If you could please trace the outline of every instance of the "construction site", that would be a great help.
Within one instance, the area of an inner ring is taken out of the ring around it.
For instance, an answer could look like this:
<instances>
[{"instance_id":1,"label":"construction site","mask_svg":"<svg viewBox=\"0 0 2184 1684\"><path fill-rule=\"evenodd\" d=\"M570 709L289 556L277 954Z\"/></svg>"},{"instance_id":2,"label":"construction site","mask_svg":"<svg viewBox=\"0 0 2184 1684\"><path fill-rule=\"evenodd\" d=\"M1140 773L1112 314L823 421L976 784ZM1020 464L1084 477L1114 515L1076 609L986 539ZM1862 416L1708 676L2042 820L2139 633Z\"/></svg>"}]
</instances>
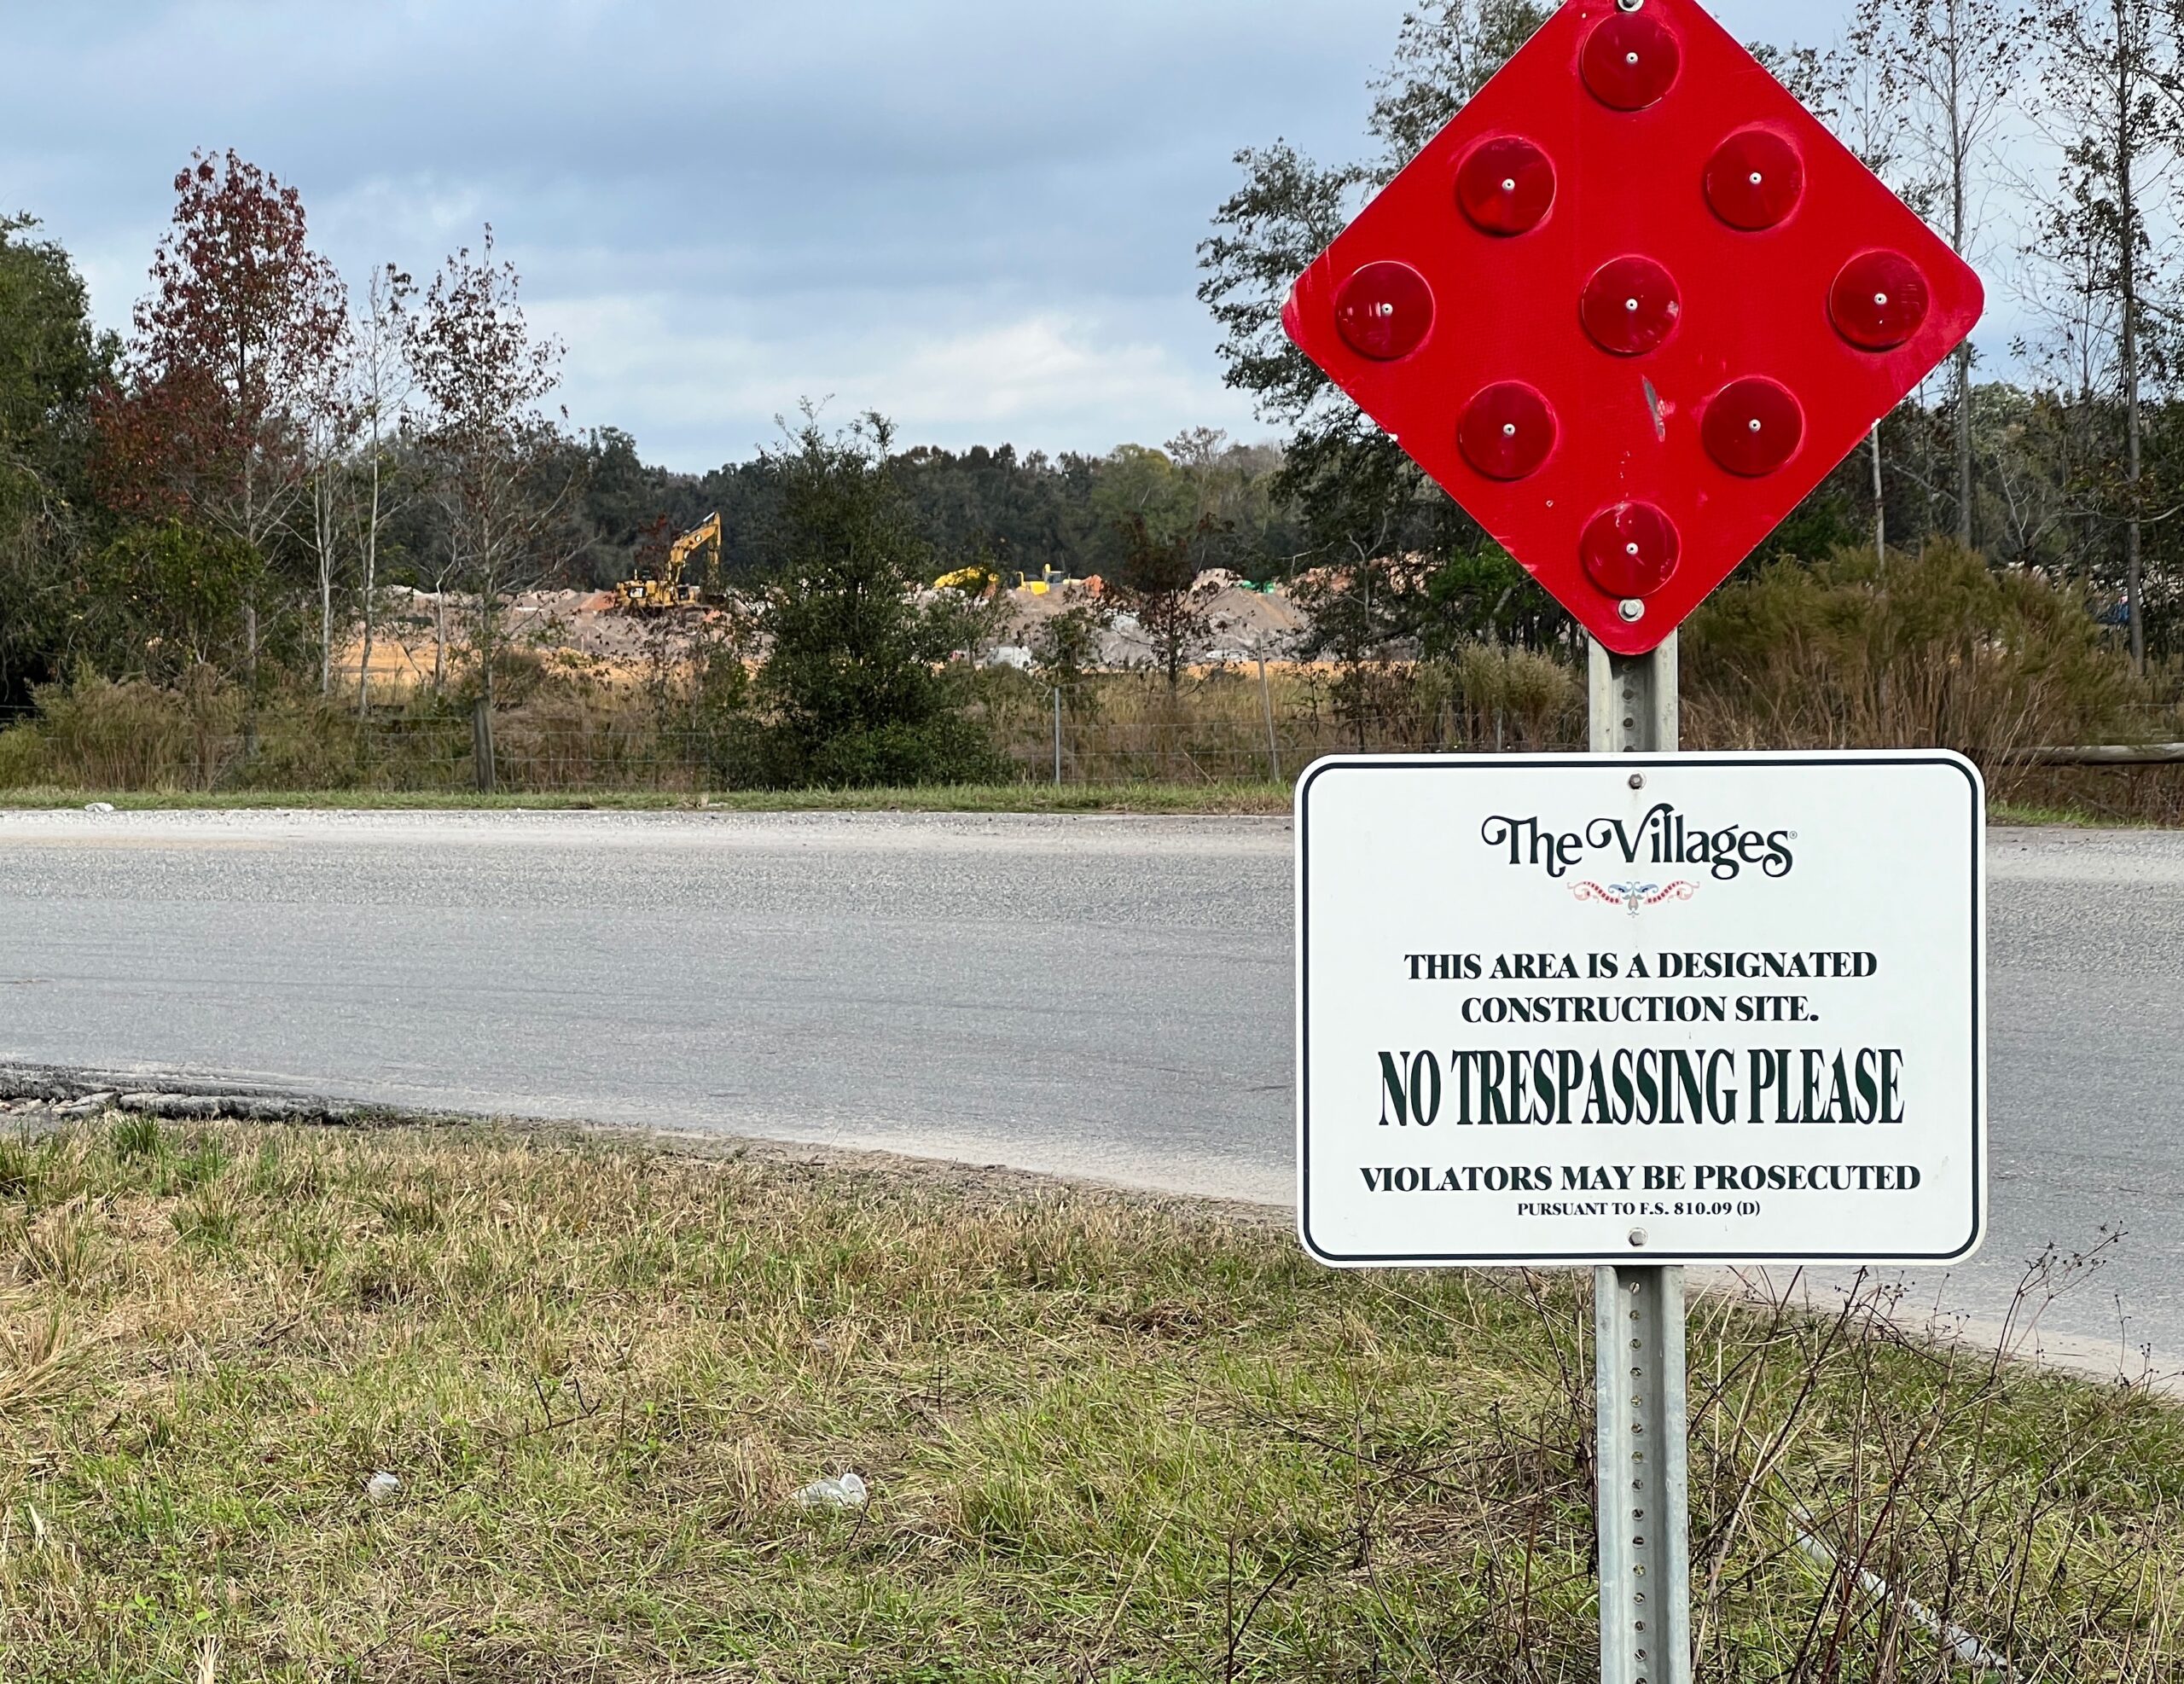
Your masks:
<instances>
[{"instance_id":1,"label":"construction site","mask_svg":"<svg viewBox=\"0 0 2184 1684\"><path fill-rule=\"evenodd\" d=\"M660 569L598 591L535 590L514 595L504 604L497 635L512 647L536 652L574 672L609 682L656 679L662 670L687 663L700 647L733 634L749 659L763 660L767 643L763 619L731 595L721 583L722 530L717 514L674 541ZM921 607L940 603L950 594L991 605L975 646L958 652L974 664L1029 670L1038 664L1048 626L1062 615L1082 613L1094 640L1088 666L1119 673L1149 665L1160 653L1138 619L1098 578L1077 578L1049 570L1037 577L957 569L911 592ZM1255 585L1232 571L1215 569L1199 574L1188 592L1194 615L1205 627L1185 653L1193 667L1292 663L1311 620L1284 585ZM474 597L398 586L382 594L371 637L369 677L373 691L398 701L420 686L442 687L466 650L478 615ZM359 636L339 664L353 682L365 653Z\"/></svg>"}]
</instances>

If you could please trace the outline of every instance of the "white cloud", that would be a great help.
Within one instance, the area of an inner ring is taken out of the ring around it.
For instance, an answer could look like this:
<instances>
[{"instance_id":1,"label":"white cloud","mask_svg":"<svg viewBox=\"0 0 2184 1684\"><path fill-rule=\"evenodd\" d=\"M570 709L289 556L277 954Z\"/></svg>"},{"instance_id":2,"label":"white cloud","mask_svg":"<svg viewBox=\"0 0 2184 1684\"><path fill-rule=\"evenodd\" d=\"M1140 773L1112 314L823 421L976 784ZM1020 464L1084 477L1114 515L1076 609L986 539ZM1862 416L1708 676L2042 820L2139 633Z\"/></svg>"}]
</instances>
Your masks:
<instances>
[{"instance_id":1,"label":"white cloud","mask_svg":"<svg viewBox=\"0 0 2184 1684\"><path fill-rule=\"evenodd\" d=\"M15 7L0 145L0 208L38 212L84 266L103 324L125 328L171 206L170 183L194 146L233 147L303 190L316 238L357 285L389 259L423 277L491 220L536 320L568 342L566 402L578 425L626 427L649 456L693 468L746 455L804 396L892 415L909 440L1097 450L1205 423L1262 437L1246 404L1222 386L1214 328L1195 300L1194 245L1235 177L1232 153L1283 136L1330 160L1362 152L1368 83L1412 0L1118 0L1077 8L982 0L113 0L87 30L82 6ZM1848 0L1717 0L1737 34L1834 35Z\"/></svg>"},{"instance_id":2,"label":"white cloud","mask_svg":"<svg viewBox=\"0 0 2184 1684\"><path fill-rule=\"evenodd\" d=\"M1208 369L1195 366L1159 338L1133 334L1128 318L1037 311L961 322L947 299L912 299L918 314L857 310L850 322L812 319L794 332L752 332L747 322L697 325L673 299L607 296L533 306L531 320L569 345L565 401L579 420L628 411L627 393L642 392L643 421L626 422L647 457L696 471L741 457L778 436L773 421L811 398L839 420L874 409L895 420L906 440L954 446L1012 439L1054 450L1103 451L1124 440L1159 441L1193 424L1220 425L1245 438L1258 435L1246 406ZM839 299L819 300L822 319Z\"/></svg>"}]
</instances>

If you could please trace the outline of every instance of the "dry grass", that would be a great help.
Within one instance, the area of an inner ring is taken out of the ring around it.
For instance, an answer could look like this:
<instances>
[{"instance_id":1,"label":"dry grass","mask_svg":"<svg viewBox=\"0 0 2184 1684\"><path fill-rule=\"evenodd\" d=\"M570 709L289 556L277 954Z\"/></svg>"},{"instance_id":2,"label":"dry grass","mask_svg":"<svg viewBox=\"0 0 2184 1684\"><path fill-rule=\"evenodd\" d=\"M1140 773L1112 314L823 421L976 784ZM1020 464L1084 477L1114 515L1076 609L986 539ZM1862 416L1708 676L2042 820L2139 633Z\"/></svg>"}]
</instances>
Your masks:
<instances>
[{"instance_id":1,"label":"dry grass","mask_svg":"<svg viewBox=\"0 0 2184 1684\"><path fill-rule=\"evenodd\" d=\"M1326 665L1270 664L1263 682L1252 665L1196 669L1174 690L1157 672L1113 672L1089 676L1066 692L1061 734L1064 777L1072 782L1210 784L1294 777L1314 759L1328 754L1574 750L1585 746L1584 690L1581 675L1563 661L1537 653L1480 645L1445 663L1391 662L1346 673ZM985 684L982 703L996 741L1031 781L1051 775L1054 745L1053 689L1037 678L996 674Z\"/></svg>"},{"instance_id":2,"label":"dry grass","mask_svg":"<svg viewBox=\"0 0 2184 1684\"><path fill-rule=\"evenodd\" d=\"M1692 617L1683 643L1686 731L1694 744L1715 748L1948 747L1976 759L1998 786L2016 774L2026 749L2135 740L2164 710L2074 595L2024 571L1991 569L1979 558L1938 543L1920 555L1892 555L1885 570L1867 553L1846 551L1813 566L1779 562L1720 592Z\"/></svg>"},{"instance_id":3,"label":"dry grass","mask_svg":"<svg viewBox=\"0 0 2184 1684\"><path fill-rule=\"evenodd\" d=\"M696 1159L630 1147L490 1134L160 1127L131 1118L0 1147L0 1672L16 1681L778 1681L1589 1680L1593 1671L1586 1294L1571 1278L1326 1275L1261 1218L914 1166ZM2017 1659L2025 1678L2135 1681L2175 1677L2180 1417L2140 1389L2089 1385L1904 1341L1856 1308L1835 1321L1713 1304L1693 1332L1695 1519L1707 1680L1941 1680L1935 1640L1858 1576L1874 1571ZM872 1484L863 1513L810 1513L792 1501L805 1481L848 1469ZM1807 1530L1858 1568L1846 1577L1798 1543ZM380 1470L404 1482L388 1501L364 1494Z\"/></svg>"}]
</instances>

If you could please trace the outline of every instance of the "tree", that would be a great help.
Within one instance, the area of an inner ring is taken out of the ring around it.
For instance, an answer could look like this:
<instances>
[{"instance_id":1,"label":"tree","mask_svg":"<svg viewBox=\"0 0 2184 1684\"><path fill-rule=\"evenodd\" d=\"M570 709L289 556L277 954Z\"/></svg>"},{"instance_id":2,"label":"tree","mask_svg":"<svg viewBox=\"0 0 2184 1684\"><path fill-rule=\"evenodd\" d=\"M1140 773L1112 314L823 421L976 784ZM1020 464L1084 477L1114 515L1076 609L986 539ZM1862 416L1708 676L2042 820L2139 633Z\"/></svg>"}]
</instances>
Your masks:
<instances>
[{"instance_id":1,"label":"tree","mask_svg":"<svg viewBox=\"0 0 2184 1684\"><path fill-rule=\"evenodd\" d=\"M173 686L202 671L229 670L248 632L248 607L263 584L265 565L261 551L241 539L171 521L133 526L88 559L72 607L78 645L109 672Z\"/></svg>"},{"instance_id":2,"label":"tree","mask_svg":"<svg viewBox=\"0 0 2184 1684\"><path fill-rule=\"evenodd\" d=\"M27 218L0 218L0 697L16 703L26 699L30 682L50 677L67 639L63 615L74 557L89 526L92 400L111 364L116 347L92 330L84 284L61 247L36 236L37 223Z\"/></svg>"},{"instance_id":3,"label":"tree","mask_svg":"<svg viewBox=\"0 0 2184 1684\"><path fill-rule=\"evenodd\" d=\"M1074 714L1090 716L1097 711L1098 694L1087 680L1103 665L1105 636L1113 619L1113 606L1104 597L1067 608L1047 619L1036 633L1031 649L1034 673L1043 685L1062 693L1064 708Z\"/></svg>"},{"instance_id":4,"label":"tree","mask_svg":"<svg viewBox=\"0 0 2184 1684\"><path fill-rule=\"evenodd\" d=\"M90 404L115 350L111 340L98 339L90 324L84 282L59 245L35 237L38 223L29 217L0 217L0 505L13 510L26 504L80 498L87 486Z\"/></svg>"},{"instance_id":5,"label":"tree","mask_svg":"<svg viewBox=\"0 0 2184 1684\"><path fill-rule=\"evenodd\" d=\"M1390 702L1390 674L1398 641L1414 627L1424 595L1427 570L1422 563L1397 562L1361 552L1347 567L1322 569L1300 581L1294 594L1310 618L1294 653L1306 661L1328 660L1336 671L1329 696L1337 718L1350 728L1358 752L1367 752L1369 725Z\"/></svg>"},{"instance_id":6,"label":"tree","mask_svg":"<svg viewBox=\"0 0 2184 1684\"><path fill-rule=\"evenodd\" d=\"M1914 181L1911 193L1960 255L1970 259L1978 241L1984 191L1995 163L1993 148L2024 70L2026 17L2018 0L1861 0L1850 40L1853 54L1872 67ZM1968 551L1975 542L1973 348L1968 338L1954 355L1954 440L1955 532L1959 545Z\"/></svg>"},{"instance_id":7,"label":"tree","mask_svg":"<svg viewBox=\"0 0 2184 1684\"><path fill-rule=\"evenodd\" d=\"M2065 167L2041 204L2033 249L2064 286L2059 355L2077 386L2071 398L2088 413L2111 403L2121 414L2121 460L2088 489L2121 518L2124 595L2134 664L2145 669L2146 603L2143 563L2145 515L2145 404L2149 385L2169 371L2167 347L2177 322L2174 241L2158 192L2177 158L2184 72L2179 62L2177 10L2173 0L2042 0L2039 18L2048 51L2040 108L2042 125L2062 150Z\"/></svg>"},{"instance_id":8,"label":"tree","mask_svg":"<svg viewBox=\"0 0 2184 1684\"><path fill-rule=\"evenodd\" d=\"M926 612L952 659L960 659L976 669L990 649L1009 628L1016 615L1004 589L1008 583L996 557L983 542L974 543L970 552L939 564L940 575L951 582L926 603Z\"/></svg>"},{"instance_id":9,"label":"tree","mask_svg":"<svg viewBox=\"0 0 2184 1684\"><path fill-rule=\"evenodd\" d=\"M1211 633L1211 592L1197 584L1210 559L1205 552L1219 536L1219 526L1208 515L1179 531L1164 535L1153 528L1144 515L1133 514L1122 523L1123 554L1106 582L1113 603L1133 616L1150 647L1152 665L1165 675L1171 698L1179 691L1182 674Z\"/></svg>"},{"instance_id":10,"label":"tree","mask_svg":"<svg viewBox=\"0 0 2184 1684\"><path fill-rule=\"evenodd\" d=\"M1845 46L1827 53L1807 48L1779 49L1763 44L1753 48L1758 61L1832 130L1868 169L1924 214L1932 196L1926 185L1902 179L1903 131L1890 101L1883 97L1888 69L1879 47L1877 20L1869 30L1858 20ZM1886 566L1889 531L1884 417L1874 422L1868 437L1873 549L1878 566ZM1840 466L1815 496L1828 501L1848 479ZM1777 533L1762 553L1780 555L1785 549Z\"/></svg>"},{"instance_id":11,"label":"tree","mask_svg":"<svg viewBox=\"0 0 2184 1684\"><path fill-rule=\"evenodd\" d=\"M1107 533L1119 537L1133 521L1142 523L1157 538L1165 542L1188 530L1201 515L1199 493L1190 477L1165 451L1135 444L1118 446L1102 459L1092 483L1089 502L1091 513Z\"/></svg>"},{"instance_id":12,"label":"tree","mask_svg":"<svg viewBox=\"0 0 2184 1684\"><path fill-rule=\"evenodd\" d=\"M763 613L772 648L757 682L757 700L770 714L755 773L769 782L828 787L967 781L997 775L1001 766L984 732L962 708L945 663L950 623L920 609L910 592L929 574L931 559L889 450L892 430L884 418L870 414L840 433L828 433L808 405L800 423L766 459L781 479L780 571L763 593Z\"/></svg>"},{"instance_id":13,"label":"tree","mask_svg":"<svg viewBox=\"0 0 2184 1684\"><path fill-rule=\"evenodd\" d=\"M152 294L136 306L121 389L102 409L102 429L108 453L109 497L127 513L183 514L270 554L303 493L309 469L301 447L310 398L322 388L318 375L344 332L346 293L331 264L311 249L299 193L229 151L223 160L200 152L174 181L179 203L151 267Z\"/></svg>"},{"instance_id":14,"label":"tree","mask_svg":"<svg viewBox=\"0 0 2184 1684\"><path fill-rule=\"evenodd\" d=\"M1347 566L1362 550L1442 557L1477 549L1478 529L1287 339L1279 317L1292 284L1354 215L1365 195L1393 178L1544 21L1549 9L1529 0L1433 0L1405 15L1390 68L1374 84L1369 131L1377 154L1356 163L1323 167L1285 141L1236 154L1246 182L1217 209L1212 235L1199 246L1200 296L1222 332L1227 384L1252 395L1261 418L1292 429L1274 494L1298 504L1304 549Z\"/></svg>"},{"instance_id":15,"label":"tree","mask_svg":"<svg viewBox=\"0 0 2184 1684\"><path fill-rule=\"evenodd\" d=\"M370 712L369 681L376 618L380 537L386 513L391 454L409 425L408 404L415 383L408 364L408 324L417 290L410 275L390 264L375 271L367 290L364 309L352 325L353 388L363 456L359 467L362 632L357 700L360 717Z\"/></svg>"},{"instance_id":16,"label":"tree","mask_svg":"<svg viewBox=\"0 0 2184 1684\"><path fill-rule=\"evenodd\" d=\"M362 419L353 387L357 346L345 318L343 330L310 382L301 412L303 458L310 515L306 542L316 565L319 685L321 696L331 696L336 584L347 498L346 479Z\"/></svg>"},{"instance_id":17,"label":"tree","mask_svg":"<svg viewBox=\"0 0 2184 1684\"><path fill-rule=\"evenodd\" d=\"M222 160L202 152L175 179L173 227L154 256L151 294L138 305L122 380L103 397L97 411L105 499L120 513L153 521L174 520L237 539L271 562L288 533L311 479L311 403L327 389L321 374L344 331L346 294L331 264L311 249L300 195L230 150ZM245 754L254 747L258 665L258 601L246 604L241 668L253 706L246 719Z\"/></svg>"},{"instance_id":18,"label":"tree","mask_svg":"<svg viewBox=\"0 0 2184 1684\"><path fill-rule=\"evenodd\" d=\"M496 259L493 231L488 224L478 255L463 247L435 276L405 335L409 361L430 411L421 439L443 511L448 567L470 595L471 642L478 669L477 775L481 787L491 789L497 781L492 718L507 595L542 572L550 538L575 485L561 429L539 407L558 385L562 349L557 341L533 340L519 302L520 279L511 263Z\"/></svg>"}]
</instances>

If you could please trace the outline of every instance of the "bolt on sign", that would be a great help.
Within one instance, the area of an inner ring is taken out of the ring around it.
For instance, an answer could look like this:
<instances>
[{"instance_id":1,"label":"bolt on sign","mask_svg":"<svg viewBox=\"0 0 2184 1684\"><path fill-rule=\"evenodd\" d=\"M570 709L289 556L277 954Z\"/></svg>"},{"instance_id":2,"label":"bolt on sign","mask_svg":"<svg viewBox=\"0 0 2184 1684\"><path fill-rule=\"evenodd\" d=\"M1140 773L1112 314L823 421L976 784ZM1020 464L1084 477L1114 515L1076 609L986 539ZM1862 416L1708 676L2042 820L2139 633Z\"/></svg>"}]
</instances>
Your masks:
<instances>
[{"instance_id":1,"label":"bolt on sign","mask_svg":"<svg viewBox=\"0 0 2184 1684\"><path fill-rule=\"evenodd\" d=\"M1283 317L1295 343L1607 648L1623 656L1652 651L1972 328L1984 305L1980 281L1962 261L1693 0L1569 0L1298 281Z\"/></svg>"},{"instance_id":2,"label":"bolt on sign","mask_svg":"<svg viewBox=\"0 0 2184 1684\"><path fill-rule=\"evenodd\" d=\"M1334 1266L1589 1263L1926 1263L1965 1257L1981 1240L1984 1212L1984 792L1977 769L1954 754L1337 758L1308 772L1298 790L1300 1226L1309 1250Z\"/></svg>"}]
</instances>

